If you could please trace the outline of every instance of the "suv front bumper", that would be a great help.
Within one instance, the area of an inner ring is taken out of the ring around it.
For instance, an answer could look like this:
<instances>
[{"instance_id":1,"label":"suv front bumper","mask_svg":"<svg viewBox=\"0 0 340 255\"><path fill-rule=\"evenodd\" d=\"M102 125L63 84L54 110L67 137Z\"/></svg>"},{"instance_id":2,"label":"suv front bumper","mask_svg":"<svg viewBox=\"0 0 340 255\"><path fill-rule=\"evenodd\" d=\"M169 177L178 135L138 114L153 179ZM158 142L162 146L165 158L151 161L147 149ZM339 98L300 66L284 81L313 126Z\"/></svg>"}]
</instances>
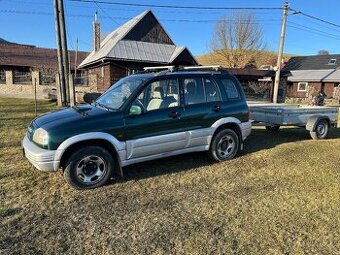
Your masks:
<instances>
[{"instance_id":1,"label":"suv front bumper","mask_svg":"<svg viewBox=\"0 0 340 255\"><path fill-rule=\"evenodd\" d=\"M58 170L60 162L55 160L56 151L54 150L49 150L40 148L28 139L27 135L23 138L22 144L23 152L25 157L38 169L42 171L50 172L54 172Z\"/></svg>"}]
</instances>

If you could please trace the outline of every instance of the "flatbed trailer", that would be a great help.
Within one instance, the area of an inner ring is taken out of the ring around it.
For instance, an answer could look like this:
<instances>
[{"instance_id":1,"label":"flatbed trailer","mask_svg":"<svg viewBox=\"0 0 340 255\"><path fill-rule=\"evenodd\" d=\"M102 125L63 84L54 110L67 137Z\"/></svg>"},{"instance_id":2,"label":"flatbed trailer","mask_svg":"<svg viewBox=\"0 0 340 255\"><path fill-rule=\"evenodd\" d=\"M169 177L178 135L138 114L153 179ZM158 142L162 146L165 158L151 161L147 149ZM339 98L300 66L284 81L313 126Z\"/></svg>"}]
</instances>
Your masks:
<instances>
[{"instance_id":1,"label":"flatbed trailer","mask_svg":"<svg viewBox=\"0 0 340 255\"><path fill-rule=\"evenodd\" d=\"M249 104L250 118L254 124L265 126L268 131L278 131L281 126L293 126L302 127L309 131L312 138L316 140L326 138L330 128L337 127L339 108L337 107L313 106L287 105L277 104Z\"/></svg>"}]
</instances>

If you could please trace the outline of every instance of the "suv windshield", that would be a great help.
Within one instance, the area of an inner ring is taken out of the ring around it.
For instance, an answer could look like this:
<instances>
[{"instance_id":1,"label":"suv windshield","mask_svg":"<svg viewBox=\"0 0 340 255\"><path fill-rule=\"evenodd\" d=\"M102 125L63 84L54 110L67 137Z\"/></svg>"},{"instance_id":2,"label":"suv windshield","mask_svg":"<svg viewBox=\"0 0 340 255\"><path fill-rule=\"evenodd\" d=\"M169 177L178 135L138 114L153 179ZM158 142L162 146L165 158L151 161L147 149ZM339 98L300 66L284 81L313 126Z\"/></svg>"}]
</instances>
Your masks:
<instances>
[{"instance_id":1,"label":"suv windshield","mask_svg":"<svg viewBox=\"0 0 340 255\"><path fill-rule=\"evenodd\" d=\"M95 103L100 106L104 107L108 109L116 110L119 109L141 83L149 77L143 76L131 76L122 79L116 83L109 89L100 97L97 99Z\"/></svg>"}]
</instances>

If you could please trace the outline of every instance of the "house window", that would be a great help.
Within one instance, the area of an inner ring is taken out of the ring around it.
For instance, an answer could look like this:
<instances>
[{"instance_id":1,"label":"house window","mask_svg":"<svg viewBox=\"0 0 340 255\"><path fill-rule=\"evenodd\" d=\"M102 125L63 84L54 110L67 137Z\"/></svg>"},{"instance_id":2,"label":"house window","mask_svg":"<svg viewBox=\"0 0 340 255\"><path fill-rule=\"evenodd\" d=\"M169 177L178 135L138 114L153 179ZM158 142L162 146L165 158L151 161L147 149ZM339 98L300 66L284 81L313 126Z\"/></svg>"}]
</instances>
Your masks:
<instances>
[{"instance_id":1,"label":"house window","mask_svg":"<svg viewBox=\"0 0 340 255\"><path fill-rule=\"evenodd\" d=\"M328 63L328 65L335 65L336 64L336 60L338 59L330 59Z\"/></svg>"},{"instance_id":2,"label":"house window","mask_svg":"<svg viewBox=\"0 0 340 255\"><path fill-rule=\"evenodd\" d=\"M16 84L32 85L32 75L30 70L26 70L24 69L22 70L14 70L13 73L13 83Z\"/></svg>"},{"instance_id":3,"label":"house window","mask_svg":"<svg viewBox=\"0 0 340 255\"><path fill-rule=\"evenodd\" d=\"M301 92L306 92L307 90L308 83L306 82L299 82L298 85L298 91Z\"/></svg>"},{"instance_id":4,"label":"house window","mask_svg":"<svg viewBox=\"0 0 340 255\"><path fill-rule=\"evenodd\" d=\"M0 84L6 84L6 74L4 69L0 69Z\"/></svg>"},{"instance_id":5,"label":"house window","mask_svg":"<svg viewBox=\"0 0 340 255\"><path fill-rule=\"evenodd\" d=\"M54 72L46 71L47 72L42 71L44 72L39 72L40 80L40 84L43 85L52 85L56 84L56 74Z\"/></svg>"}]
</instances>

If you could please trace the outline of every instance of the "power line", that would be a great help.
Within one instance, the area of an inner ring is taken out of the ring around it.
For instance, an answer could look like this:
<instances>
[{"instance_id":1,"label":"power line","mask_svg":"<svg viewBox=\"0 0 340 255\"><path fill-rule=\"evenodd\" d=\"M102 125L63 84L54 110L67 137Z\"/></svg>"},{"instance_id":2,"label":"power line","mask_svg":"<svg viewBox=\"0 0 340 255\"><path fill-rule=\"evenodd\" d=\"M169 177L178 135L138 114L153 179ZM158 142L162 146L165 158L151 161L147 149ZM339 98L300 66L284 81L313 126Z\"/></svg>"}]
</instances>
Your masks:
<instances>
[{"instance_id":1,"label":"power line","mask_svg":"<svg viewBox=\"0 0 340 255\"><path fill-rule=\"evenodd\" d=\"M131 3L115 2L99 0L67 0L73 2L94 3L107 4L111 5L130 6L140 7L157 8L161 8L182 9L189 9L210 10L282 10L282 8L280 7L212 7L204 6L206 7L198 6L184 6L164 5L145 4Z\"/></svg>"},{"instance_id":2,"label":"power line","mask_svg":"<svg viewBox=\"0 0 340 255\"><path fill-rule=\"evenodd\" d=\"M311 29L307 29L299 27L292 25L286 25L289 27L297 29L303 31L309 32L315 34L316 34L329 38L337 40L340 40L340 38L335 37L331 36L330 36L316 32Z\"/></svg>"},{"instance_id":3,"label":"power line","mask_svg":"<svg viewBox=\"0 0 340 255\"><path fill-rule=\"evenodd\" d=\"M312 19L317 20L324 23L340 28L340 25L334 23L323 19L317 17L303 12L292 9L290 9L290 10L307 17Z\"/></svg>"},{"instance_id":4,"label":"power line","mask_svg":"<svg viewBox=\"0 0 340 255\"><path fill-rule=\"evenodd\" d=\"M0 10L0 13L20 14L27 15L42 15L51 16L54 14L51 12L31 11L6 10ZM222 20L220 19L202 19L198 20L184 19L160 19L160 21L177 22L199 23L210 22L217 22ZM268 23L272 24L274 22L278 22L282 20L278 19L260 19L250 23L246 21L248 20L240 20L241 22L243 21L248 24L260 24L268 22ZM93 18L93 15L79 14L69 14L65 16L73 17L88 18ZM104 19L110 19L129 20L133 20L133 18L127 17L123 17L119 16L115 17L111 16L112 17L105 16ZM237 21L234 19L226 19L226 21Z\"/></svg>"},{"instance_id":5,"label":"power line","mask_svg":"<svg viewBox=\"0 0 340 255\"><path fill-rule=\"evenodd\" d=\"M97 6L104 14L105 15L115 23L120 26L120 25L116 20L106 13L106 11L102 8L101 7L97 2L96 4Z\"/></svg>"},{"instance_id":6,"label":"power line","mask_svg":"<svg viewBox=\"0 0 340 255\"><path fill-rule=\"evenodd\" d=\"M323 30L320 30L313 28L303 25L300 24L295 22L289 21L287 22L294 25L295 25L311 30L316 31L316 32L331 36L337 38L339 38L340 39L340 37L338 37L338 35L322 31Z\"/></svg>"}]
</instances>

